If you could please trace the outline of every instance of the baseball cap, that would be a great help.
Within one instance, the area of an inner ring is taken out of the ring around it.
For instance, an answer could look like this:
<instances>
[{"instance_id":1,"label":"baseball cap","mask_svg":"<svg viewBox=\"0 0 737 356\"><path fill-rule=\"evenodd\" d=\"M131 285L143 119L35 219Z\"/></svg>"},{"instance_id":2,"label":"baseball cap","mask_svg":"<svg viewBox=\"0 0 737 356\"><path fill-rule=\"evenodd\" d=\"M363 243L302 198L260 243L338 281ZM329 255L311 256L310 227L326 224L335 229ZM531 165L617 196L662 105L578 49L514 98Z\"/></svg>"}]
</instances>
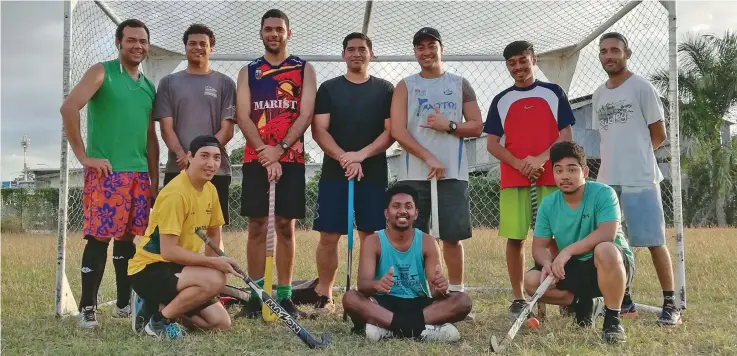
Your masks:
<instances>
[{"instance_id":1,"label":"baseball cap","mask_svg":"<svg viewBox=\"0 0 737 356\"><path fill-rule=\"evenodd\" d=\"M212 135L202 135L194 138L191 142L189 146L189 150L194 156L200 148L209 146L216 147L222 150L222 148L217 138Z\"/></svg>"},{"instance_id":2,"label":"baseball cap","mask_svg":"<svg viewBox=\"0 0 737 356\"><path fill-rule=\"evenodd\" d=\"M421 38L425 37L429 37L435 40L436 40L442 44L442 41L441 36L438 30L434 28L430 27L425 27L421 29L414 35L413 41L413 45L417 45Z\"/></svg>"}]
</instances>

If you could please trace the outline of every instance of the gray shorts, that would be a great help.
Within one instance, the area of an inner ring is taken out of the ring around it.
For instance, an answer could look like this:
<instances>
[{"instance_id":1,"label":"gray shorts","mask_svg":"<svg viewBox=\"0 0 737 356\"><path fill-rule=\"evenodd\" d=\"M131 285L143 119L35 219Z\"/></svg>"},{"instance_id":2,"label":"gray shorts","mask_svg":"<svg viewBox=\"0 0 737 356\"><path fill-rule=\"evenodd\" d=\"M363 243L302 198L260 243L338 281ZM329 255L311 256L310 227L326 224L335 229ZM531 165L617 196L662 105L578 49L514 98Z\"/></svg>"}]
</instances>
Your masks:
<instances>
[{"instance_id":1,"label":"gray shorts","mask_svg":"<svg viewBox=\"0 0 737 356\"><path fill-rule=\"evenodd\" d=\"M438 198L439 236L441 240L448 241L459 241L467 239L472 236L472 229L470 219L470 201L468 185L467 181L451 179L438 181ZM417 190L419 197L417 204L419 211L419 216L415 222L414 227L419 229L426 233L430 233L431 207L431 183L428 179L427 181L400 181L399 183L408 185Z\"/></svg>"},{"instance_id":2,"label":"gray shorts","mask_svg":"<svg viewBox=\"0 0 737 356\"><path fill-rule=\"evenodd\" d=\"M643 187L621 186L611 186L617 194L619 200L622 216L622 229L631 247L655 247L665 245L665 220L660 188L656 183L651 186Z\"/></svg>"}]
</instances>

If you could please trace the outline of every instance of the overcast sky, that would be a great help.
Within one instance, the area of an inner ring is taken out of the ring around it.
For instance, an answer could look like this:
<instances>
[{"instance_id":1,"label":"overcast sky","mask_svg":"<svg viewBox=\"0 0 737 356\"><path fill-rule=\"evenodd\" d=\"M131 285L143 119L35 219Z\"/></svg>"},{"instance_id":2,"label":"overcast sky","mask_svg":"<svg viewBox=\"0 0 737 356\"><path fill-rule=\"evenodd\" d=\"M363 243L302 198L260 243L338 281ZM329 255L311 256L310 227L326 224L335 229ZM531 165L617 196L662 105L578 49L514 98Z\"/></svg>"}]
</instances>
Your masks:
<instances>
[{"instance_id":1,"label":"overcast sky","mask_svg":"<svg viewBox=\"0 0 737 356\"><path fill-rule=\"evenodd\" d=\"M59 112L62 96L62 68L63 2L23 2L1 1L0 5L2 54L0 59L1 73L1 127L0 165L2 180L8 180L20 174L23 168L23 152L20 143L23 134L28 135L31 142L27 159L30 168L59 168L61 121ZM737 1L679 1L680 34L686 31L697 31L722 34L727 28L737 32Z\"/></svg>"}]
</instances>

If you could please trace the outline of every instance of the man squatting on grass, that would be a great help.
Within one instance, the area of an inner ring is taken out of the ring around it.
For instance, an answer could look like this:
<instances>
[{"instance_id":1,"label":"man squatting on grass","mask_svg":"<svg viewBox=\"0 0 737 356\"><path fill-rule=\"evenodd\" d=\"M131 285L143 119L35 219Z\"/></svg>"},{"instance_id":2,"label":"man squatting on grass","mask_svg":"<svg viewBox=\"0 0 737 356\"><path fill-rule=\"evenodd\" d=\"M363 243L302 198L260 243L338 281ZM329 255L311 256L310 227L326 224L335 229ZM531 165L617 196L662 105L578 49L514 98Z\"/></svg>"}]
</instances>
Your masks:
<instances>
[{"instance_id":1,"label":"man squatting on grass","mask_svg":"<svg viewBox=\"0 0 737 356\"><path fill-rule=\"evenodd\" d=\"M235 262L227 257L221 257L209 248L205 248L204 256L198 253L204 242L196 233L197 228L205 231L217 247L221 241L221 228L224 222L216 187L210 182L220 167L222 146L212 134L195 137L189 145L187 168L164 187L154 205L149 225L128 267L129 279L136 294L143 300L144 308L138 315L132 315L139 333L142 325L147 334L160 338L177 338L186 336L186 332L175 320L179 319L203 329L230 329L231 322L228 312L216 297L225 285L228 273L239 276L234 270Z\"/></svg>"},{"instance_id":2,"label":"man squatting on grass","mask_svg":"<svg viewBox=\"0 0 737 356\"><path fill-rule=\"evenodd\" d=\"M130 314L130 299L131 289L127 276L128 262L135 252L134 237L144 232L148 222L151 200L155 199L158 188L158 168L159 146L151 116L155 93L154 84L137 69L149 51L149 29L141 22L135 19L122 21L115 31L115 44L119 51L118 58L93 65L69 94L61 108L64 132L75 155L84 168L83 212L84 216L83 235L87 241L81 260L81 283L82 291L79 305L78 326L85 329L99 328L96 316L97 293L105 270L109 243L113 238L113 263L116 277L117 301L112 313L114 318L127 318ZM79 111L87 105L87 148L81 137Z\"/></svg>"},{"instance_id":3,"label":"man squatting on grass","mask_svg":"<svg viewBox=\"0 0 737 356\"><path fill-rule=\"evenodd\" d=\"M658 166L654 150L658 149L666 140L663 105L654 86L641 76L633 73L627 69L627 62L632 53L627 40L623 35L615 32L601 35L599 58L603 68L610 78L595 90L592 97L593 115L592 127L600 132L601 166L596 180L614 187L621 202L623 231L632 247L648 247L663 293L662 312L656 321L658 325L672 327L682 323L680 312L675 305L673 268L665 237L665 224L660 185L664 178ZM622 308L625 317L637 314L630 295L626 292Z\"/></svg>"},{"instance_id":4,"label":"man squatting on grass","mask_svg":"<svg viewBox=\"0 0 737 356\"><path fill-rule=\"evenodd\" d=\"M582 147L570 141L553 144L550 153L555 181L559 189L544 198L539 207L534 233L532 251L536 266L525 274L525 288L528 294L533 295L544 279L552 273L556 282L541 298L540 302L570 307L575 315L576 324L583 327L591 327L605 304L602 339L606 343L626 342L625 330L620 323L620 308L626 288L630 285L633 273L634 257L622 232L620 209L616 193L613 188L605 184L586 180L588 173L585 154ZM552 237L558 248L557 256L553 256L548 249Z\"/></svg>"},{"instance_id":5,"label":"man squatting on grass","mask_svg":"<svg viewBox=\"0 0 737 356\"><path fill-rule=\"evenodd\" d=\"M435 238L412 226L420 213L416 206L418 195L415 189L401 182L387 189L384 214L388 222L387 227L367 237L361 245L358 272L358 291L350 290L343 296L343 306L355 325L352 331L358 333L365 328L366 337L373 341L393 337L400 337L431 341L456 341L460 339L460 333L452 323L464 320L471 310L471 299L463 292L448 293L448 282L442 274L438 247Z\"/></svg>"},{"instance_id":6,"label":"man squatting on grass","mask_svg":"<svg viewBox=\"0 0 737 356\"><path fill-rule=\"evenodd\" d=\"M384 195L388 182L386 151L393 141L389 133L389 122L393 85L387 81L368 74L368 65L373 56L371 39L360 33L350 33L343 41L343 57L347 67L347 73L322 83L317 93L314 119L312 125L313 137L325 153L321 178L319 182L316 217L314 221L314 229L320 232L320 240L316 253L316 263L319 281L314 290L319 296L315 309L307 312L310 316L333 312L332 290L338 265L338 244L341 234L347 234L347 220L348 180L354 179L355 198L354 203L356 223L361 245L367 236L387 226L383 213Z\"/></svg>"}]
</instances>

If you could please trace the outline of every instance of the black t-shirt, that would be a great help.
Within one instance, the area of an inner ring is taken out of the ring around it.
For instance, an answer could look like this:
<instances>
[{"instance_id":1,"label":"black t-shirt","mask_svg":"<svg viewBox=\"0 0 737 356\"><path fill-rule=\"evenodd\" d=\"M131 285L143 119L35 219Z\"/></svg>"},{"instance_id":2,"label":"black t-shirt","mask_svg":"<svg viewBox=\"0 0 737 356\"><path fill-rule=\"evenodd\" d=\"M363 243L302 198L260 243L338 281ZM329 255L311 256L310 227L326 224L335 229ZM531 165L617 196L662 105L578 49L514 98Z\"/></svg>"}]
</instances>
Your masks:
<instances>
[{"instance_id":1,"label":"black t-shirt","mask_svg":"<svg viewBox=\"0 0 737 356\"><path fill-rule=\"evenodd\" d=\"M324 114L330 114L328 132L340 148L346 152L357 152L370 144L384 132L384 121L390 117L390 109L394 86L388 81L372 76L366 82L359 84L350 82L343 76L339 76L323 83L319 88L316 96L315 115ZM387 163L385 151L367 158L362 163L363 176L362 181L384 184L388 181ZM322 170L321 179L346 179L344 170L337 161L325 153Z\"/></svg>"}]
</instances>

